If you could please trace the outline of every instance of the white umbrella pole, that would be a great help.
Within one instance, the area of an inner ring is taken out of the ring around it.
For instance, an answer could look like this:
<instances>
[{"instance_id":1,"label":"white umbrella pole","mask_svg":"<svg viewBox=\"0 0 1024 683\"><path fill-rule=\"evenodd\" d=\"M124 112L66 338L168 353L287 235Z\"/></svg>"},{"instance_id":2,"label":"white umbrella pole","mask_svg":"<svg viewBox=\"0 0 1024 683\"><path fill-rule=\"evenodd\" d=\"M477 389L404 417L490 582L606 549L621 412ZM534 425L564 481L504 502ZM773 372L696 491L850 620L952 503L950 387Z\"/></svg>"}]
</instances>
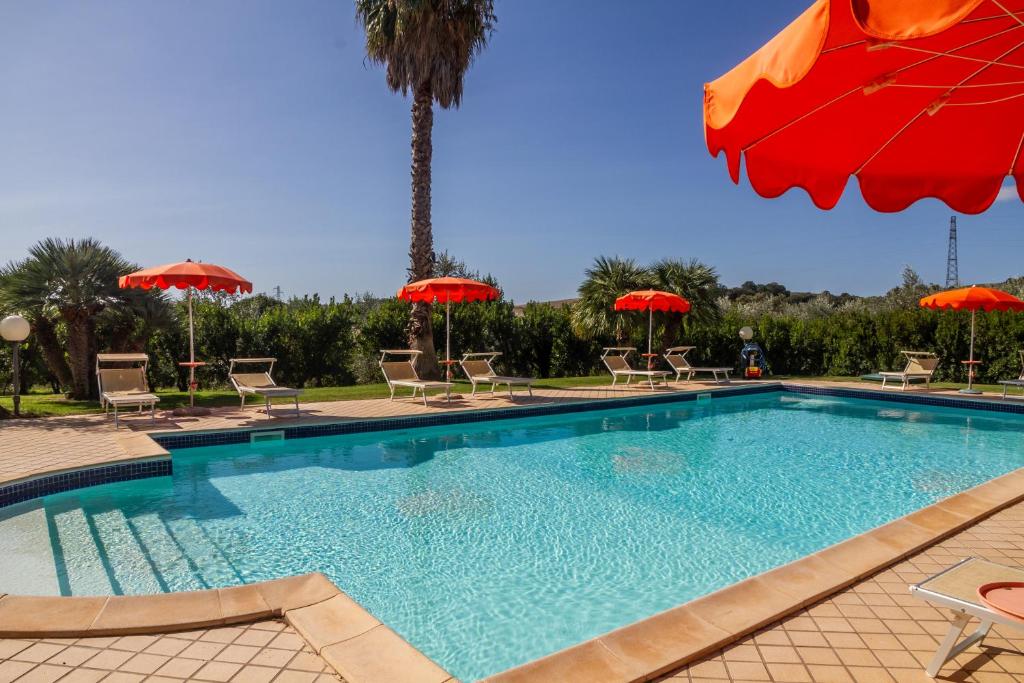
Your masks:
<instances>
[{"instance_id":1,"label":"white umbrella pole","mask_svg":"<svg viewBox=\"0 0 1024 683\"><path fill-rule=\"evenodd\" d=\"M974 351L975 331L975 321L976 311L972 309L971 326L971 334L968 369L968 390L972 389L973 376L974 372L974 359L973 355Z\"/></svg>"},{"instance_id":2,"label":"white umbrella pole","mask_svg":"<svg viewBox=\"0 0 1024 683\"><path fill-rule=\"evenodd\" d=\"M446 379L450 381L451 377L450 352L450 294L446 301Z\"/></svg>"},{"instance_id":3,"label":"white umbrella pole","mask_svg":"<svg viewBox=\"0 0 1024 683\"><path fill-rule=\"evenodd\" d=\"M648 355L650 355L652 351L653 320L653 307L649 311L649 322L648 351ZM650 357L649 360L650 363Z\"/></svg>"},{"instance_id":4,"label":"white umbrella pole","mask_svg":"<svg viewBox=\"0 0 1024 683\"><path fill-rule=\"evenodd\" d=\"M190 352L189 383L190 407L194 407L195 364L194 347L194 326L192 296L192 287L188 287L189 333Z\"/></svg>"}]
</instances>

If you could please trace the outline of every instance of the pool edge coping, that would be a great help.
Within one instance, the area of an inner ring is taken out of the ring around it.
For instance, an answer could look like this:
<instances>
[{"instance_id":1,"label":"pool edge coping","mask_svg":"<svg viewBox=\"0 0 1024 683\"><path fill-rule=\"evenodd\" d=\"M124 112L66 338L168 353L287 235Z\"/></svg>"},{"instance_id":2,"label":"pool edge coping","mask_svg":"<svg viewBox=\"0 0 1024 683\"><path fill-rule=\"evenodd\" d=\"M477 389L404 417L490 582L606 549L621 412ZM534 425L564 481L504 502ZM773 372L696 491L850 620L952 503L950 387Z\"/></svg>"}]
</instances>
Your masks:
<instances>
[{"instance_id":1,"label":"pool edge coping","mask_svg":"<svg viewBox=\"0 0 1024 683\"><path fill-rule=\"evenodd\" d=\"M381 683L387 681L418 683L454 683L454 677L362 607L321 573L310 573L251 584L214 589L136 596L15 596L0 593L0 638L86 638L168 633L225 626L278 617L288 623L323 660L349 683Z\"/></svg>"}]
</instances>

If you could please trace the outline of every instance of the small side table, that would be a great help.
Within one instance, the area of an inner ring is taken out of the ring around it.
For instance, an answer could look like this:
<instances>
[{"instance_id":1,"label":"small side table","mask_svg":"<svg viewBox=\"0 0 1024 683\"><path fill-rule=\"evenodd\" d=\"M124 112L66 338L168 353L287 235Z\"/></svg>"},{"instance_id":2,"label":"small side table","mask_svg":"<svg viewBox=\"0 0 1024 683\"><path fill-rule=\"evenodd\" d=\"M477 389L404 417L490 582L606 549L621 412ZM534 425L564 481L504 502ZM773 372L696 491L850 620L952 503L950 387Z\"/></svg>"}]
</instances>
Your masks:
<instances>
[{"instance_id":1,"label":"small side table","mask_svg":"<svg viewBox=\"0 0 1024 683\"><path fill-rule=\"evenodd\" d=\"M647 369L651 371L654 367L654 359L660 355L656 353L643 353L639 356L647 359Z\"/></svg>"},{"instance_id":2,"label":"small side table","mask_svg":"<svg viewBox=\"0 0 1024 683\"><path fill-rule=\"evenodd\" d=\"M458 365L460 361L454 360L438 360L439 364L445 366L446 377L446 381L451 382L452 380L452 366Z\"/></svg>"},{"instance_id":3,"label":"small side table","mask_svg":"<svg viewBox=\"0 0 1024 683\"><path fill-rule=\"evenodd\" d=\"M973 381L975 374L975 366L982 364L982 361L978 360L964 360L960 363L967 366L968 374L968 386L966 389L962 389L957 393L975 395L982 394L982 391L973 388Z\"/></svg>"},{"instance_id":4,"label":"small side table","mask_svg":"<svg viewBox=\"0 0 1024 683\"><path fill-rule=\"evenodd\" d=\"M190 408L194 409L194 393L197 387L197 383L195 380L195 368L206 366L207 362L195 361L185 361L177 363L181 367L185 367L189 368L189 386Z\"/></svg>"}]
</instances>

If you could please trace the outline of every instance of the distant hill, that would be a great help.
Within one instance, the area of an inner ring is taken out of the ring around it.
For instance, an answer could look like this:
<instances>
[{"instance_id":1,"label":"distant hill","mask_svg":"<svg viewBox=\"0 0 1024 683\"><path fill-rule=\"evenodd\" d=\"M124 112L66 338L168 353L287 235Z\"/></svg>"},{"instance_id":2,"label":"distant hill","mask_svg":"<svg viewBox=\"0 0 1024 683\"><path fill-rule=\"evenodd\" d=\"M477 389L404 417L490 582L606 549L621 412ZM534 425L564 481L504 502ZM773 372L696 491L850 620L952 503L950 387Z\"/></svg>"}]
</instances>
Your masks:
<instances>
[{"instance_id":1,"label":"distant hill","mask_svg":"<svg viewBox=\"0 0 1024 683\"><path fill-rule=\"evenodd\" d=\"M536 303L550 306L557 309L571 305L577 301L577 298L571 298L567 299L562 299L538 302L536 301L531 301L526 303ZM519 304L514 306L514 314L517 316L521 316L525 308L526 304Z\"/></svg>"}]
</instances>

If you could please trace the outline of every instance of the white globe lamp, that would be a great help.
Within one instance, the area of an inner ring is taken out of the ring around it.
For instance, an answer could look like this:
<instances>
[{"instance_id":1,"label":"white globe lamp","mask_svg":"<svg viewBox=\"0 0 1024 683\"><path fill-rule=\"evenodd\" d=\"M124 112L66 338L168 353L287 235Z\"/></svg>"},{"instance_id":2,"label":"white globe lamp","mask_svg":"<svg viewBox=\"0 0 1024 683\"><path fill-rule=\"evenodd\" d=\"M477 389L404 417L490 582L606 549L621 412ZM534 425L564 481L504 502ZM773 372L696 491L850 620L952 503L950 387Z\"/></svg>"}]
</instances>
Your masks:
<instances>
[{"instance_id":1,"label":"white globe lamp","mask_svg":"<svg viewBox=\"0 0 1024 683\"><path fill-rule=\"evenodd\" d=\"M752 328L748 326L744 326L739 330L739 334L740 338L744 341L750 341L753 336L753 332Z\"/></svg>"},{"instance_id":2,"label":"white globe lamp","mask_svg":"<svg viewBox=\"0 0 1024 683\"><path fill-rule=\"evenodd\" d=\"M6 317L0 321L0 337L12 344L13 352L13 375L12 379L13 387L13 407L15 416L20 416L20 395L19 356L20 344L28 338L31 330L29 322L23 317L15 314Z\"/></svg>"}]
</instances>

